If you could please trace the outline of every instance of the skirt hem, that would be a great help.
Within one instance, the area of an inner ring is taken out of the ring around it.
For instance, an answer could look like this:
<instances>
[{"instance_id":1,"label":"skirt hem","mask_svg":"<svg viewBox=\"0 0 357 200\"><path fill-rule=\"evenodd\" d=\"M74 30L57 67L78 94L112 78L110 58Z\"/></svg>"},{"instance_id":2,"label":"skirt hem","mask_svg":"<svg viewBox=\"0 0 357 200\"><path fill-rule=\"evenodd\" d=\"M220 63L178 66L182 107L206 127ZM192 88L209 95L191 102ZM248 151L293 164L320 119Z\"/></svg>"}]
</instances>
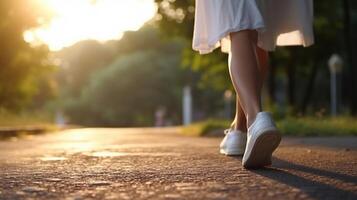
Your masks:
<instances>
[{"instance_id":1,"label":"skirt hem","mask_svg":"<svg viewBox=\"0 0 357 200\"><path fill-rule=\"evenodd\" d=\"M220 41L221 43L221 40L229 36L229 34L233 32L237 32L245 30L256 30L259 32L263 32L265 29L265 25L260 23L258 24L252 25L248 25L240 26L236 28L232 28L222 32L222 33L212 39L204 44L200 43L193 43L195 44L191 47L195 50L200 52L198 53L202 55L204 54L207 54L213 52L213 51L221 46ZM222 51L225 52L227 51Z\"/></svg>"}]
</instances>

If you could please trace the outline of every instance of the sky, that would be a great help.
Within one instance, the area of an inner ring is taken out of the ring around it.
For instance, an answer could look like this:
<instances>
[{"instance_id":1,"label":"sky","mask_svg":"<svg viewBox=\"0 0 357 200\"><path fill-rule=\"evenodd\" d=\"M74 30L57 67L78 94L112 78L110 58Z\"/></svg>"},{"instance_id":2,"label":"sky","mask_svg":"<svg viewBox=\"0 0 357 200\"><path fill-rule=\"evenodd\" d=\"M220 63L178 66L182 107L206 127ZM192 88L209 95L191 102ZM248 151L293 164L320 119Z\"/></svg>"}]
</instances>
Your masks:
<instances>
[{"instance_id":1,"label":"sky","mask_svg":"<svg viewBox=\"0 0 357 200\"><path fill-rule=\"evenodd\" d=\"M27 31L24 34L24 39L31 44L35 45L44 43L48 45L51 51L57 51L61 49L72 45L79 41L83 40L92 39L100 41L106 41L116 39L120 39L124 32L130 30L134 31L139 29L143 24L154 17L157 9L156 5L153 0L68 0L42 0L42 5L54 12L55 16L50 23Z\"/></svg>"}]
</instances>

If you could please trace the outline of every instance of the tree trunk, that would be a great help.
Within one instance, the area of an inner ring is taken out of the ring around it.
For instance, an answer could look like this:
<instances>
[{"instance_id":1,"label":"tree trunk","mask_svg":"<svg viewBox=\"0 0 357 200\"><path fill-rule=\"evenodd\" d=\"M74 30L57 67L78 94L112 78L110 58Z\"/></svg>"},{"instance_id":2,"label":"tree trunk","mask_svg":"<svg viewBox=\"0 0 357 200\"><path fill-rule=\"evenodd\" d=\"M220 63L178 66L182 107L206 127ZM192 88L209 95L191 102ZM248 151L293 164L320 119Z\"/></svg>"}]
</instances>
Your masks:
<instances>
[{"instance_id":1,"label":"tree trunk","mask_svg":"<svg viewBox=\"0 0 357 200\"><path fill-rule=\"evenodd\" d=\"M294 113L295 111L295 70L295 62L295 52L292 46L291 53L292 55L290 61L287 66L286 71L288 80L287 95L288 100L288 104L293 110Z\"/></svg>"},{"instance_id":2,"label":"tree trunk","mask_svg":"<svg viewBox=\"0 0 357 200\"><path fill-rule=\"evenodd\" d=\"M357 88L355 78L357 75L355 67L355 59L353 56L353 47L355 47L351 44L353 43L351 26L350 5L349 0L343 0L344 20L344 31L347 59L348 75L349 73L348 87L349 87L348 91L350 98L350 106L351 112L354 116L355 115L357 114L357 92L356 94Z\"/></svg>"},{"instance_id":3,"label":"tree trunk","mask_svg":"<svg viewBox=\"0 0 357 200\"><path fill-rule=\"evenodd\" d=\"M306 115L306 111L309 104L311 98L311 94L312 94L314 89L314 85L318 69L318 66L315 62L313 65L312 72L310 74L307 86L306 87L304 96L302 101L301 110L302 114Z\"/></svg>"},{"instance_id":4,"label":"tree trunk","mask_svg":"<svg viewBox=\"0 0 357 200\"><path fill-rule=\"evenodd\" d=\"M276 61L274 56L270 56L270 64L269 68L270 68L269 72L268 83L268 89L269 101L270 103L274 103L276 102L275 93L276 89L275 85L276 69Z\"/></svg>"}]
</instances>

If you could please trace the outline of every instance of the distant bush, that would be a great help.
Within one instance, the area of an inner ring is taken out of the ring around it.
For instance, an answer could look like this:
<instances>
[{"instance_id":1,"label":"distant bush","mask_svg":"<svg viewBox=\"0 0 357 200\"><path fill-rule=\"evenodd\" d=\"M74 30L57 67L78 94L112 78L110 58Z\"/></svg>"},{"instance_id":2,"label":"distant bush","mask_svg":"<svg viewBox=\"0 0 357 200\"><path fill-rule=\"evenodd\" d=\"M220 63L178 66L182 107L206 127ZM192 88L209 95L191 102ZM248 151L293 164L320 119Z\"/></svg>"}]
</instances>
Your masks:
<instances>
[{"instance_id":1,"label":"distant bush","mask_svg":"<svg viewBox=\"0 0 357 200\"><path fill-rule=\"evenodd\" d=\"M171 56L155 51L143 51L120 57L109 66L100 70L93 75L88 86L84 88L79 99L72 101L68 101L66 105L66 113L68 113L73 123L92 126L149 126L154 124L155 112L159 106L163 106L168 110L168 114L171 119L177 117L180 112L181 89L180 78L180 70L177 66L179 61L176 56Z\"/></svg>"}]
</instances>

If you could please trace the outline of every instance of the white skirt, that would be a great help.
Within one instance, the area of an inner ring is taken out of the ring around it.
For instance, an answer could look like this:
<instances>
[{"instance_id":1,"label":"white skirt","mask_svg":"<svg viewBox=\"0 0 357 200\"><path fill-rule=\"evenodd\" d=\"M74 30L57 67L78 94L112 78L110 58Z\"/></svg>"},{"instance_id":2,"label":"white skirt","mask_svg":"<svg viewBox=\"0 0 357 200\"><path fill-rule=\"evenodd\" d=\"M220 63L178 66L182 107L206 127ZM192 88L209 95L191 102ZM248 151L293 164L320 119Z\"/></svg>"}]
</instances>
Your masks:
<instances>
[{"instance_id":1,"label":"white skirt","mask_svg":"<svg viewBox=\"0 0 357 200\"><path fill-rule=\"evenodd\" d=\"M255 29L258 33L258 46L268 51L274 51L276 46L298 45L308 46L314 44L313 25L313 0L196 0L194 32L192 45L193 49L198 51L202 54L206 54L221 46L222 51L227 53L230 52L230 40L229 33L247 29Z\"/></svg>"}]
</instances>

